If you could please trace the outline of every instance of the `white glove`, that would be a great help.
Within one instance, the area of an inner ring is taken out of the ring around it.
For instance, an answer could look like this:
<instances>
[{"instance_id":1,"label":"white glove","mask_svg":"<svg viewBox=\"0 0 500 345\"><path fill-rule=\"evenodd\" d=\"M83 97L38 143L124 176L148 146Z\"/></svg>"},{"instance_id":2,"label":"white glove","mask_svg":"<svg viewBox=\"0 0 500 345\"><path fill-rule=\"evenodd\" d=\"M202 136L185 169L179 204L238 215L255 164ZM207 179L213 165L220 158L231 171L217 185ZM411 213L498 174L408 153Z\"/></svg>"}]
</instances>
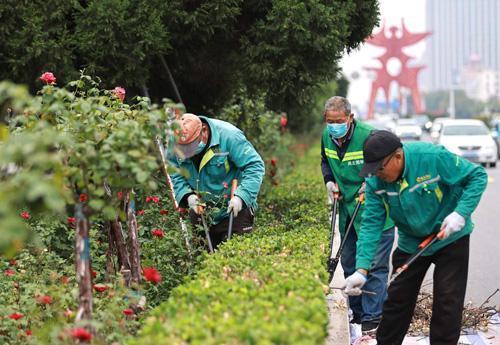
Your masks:
<instances>
[{"instance_id":1,"label":"white glove","mask_svg":"<svg viewBox=\"0 0 500 345\"><path fill-rule=\"evenodd\" d=\"M366 189L366 185L365 182L363 182L359 190L358 191L358 195L364 194Z\"/></svg>"},{"instance_id":2,"label":"white glove","mask_svg":"<svg viewBox=\"0 0 500 345\"><path fill-rule=\"evenodd\" d=\"M461 231L465 225L466 222L464 217L462 217L459 213L455 212L453 212L447 216L444 220L441 228L444 232L444 236L440 239L445 239L451 235L452 234Z\"/></svg>"},{"instance_id":3,"label":"white glove","mask_svg":"<svg viewBox=\"0 0 500 345\"><path fill-rule=\"evenodd\" d=\"M237 217L238 214L241 210L243 206L243 204L242 200L238 196L234 196L230 201L228 206L227 213L229 213L232 211L234 217Z\"/></svg>"},{"instance_id":4,"label":"white glove","mask_svg":"<svg viewBox=\"0 0 500 345\"><path fill-rule=\"evenodd\" d=\"M189 195L188 199L187 199L190 210L191 209L197 214L199 214L198 209L199 211L199 206L198 208L199 203L199 199L197 195L196 194L193 194Z\"/></svg>"},{"instance_id":5,"label":"white glove","mask_svg":"<svg viewBox=\"0 0 500 345\"><path fill-rule=\"evenodd\" d=\"M335 193L339 193L339 189L336 183L330 181L326 183L326 187L329 200L333 203L333 194Z\"/></svg>"},{"instance_id":6,"label":"white glove","mask_svg":"<svg viewBox=\"0 0 500 345\"><path fill-rule=\"evenodd\" d=\"M361 289L366 282L367 278L364 274L358 271L357 271L353 273L353 274L346 278L344 290L343 291L346 295L351 296L358 296L362 294L362 290Z\"/></svg>"}]
</instances>

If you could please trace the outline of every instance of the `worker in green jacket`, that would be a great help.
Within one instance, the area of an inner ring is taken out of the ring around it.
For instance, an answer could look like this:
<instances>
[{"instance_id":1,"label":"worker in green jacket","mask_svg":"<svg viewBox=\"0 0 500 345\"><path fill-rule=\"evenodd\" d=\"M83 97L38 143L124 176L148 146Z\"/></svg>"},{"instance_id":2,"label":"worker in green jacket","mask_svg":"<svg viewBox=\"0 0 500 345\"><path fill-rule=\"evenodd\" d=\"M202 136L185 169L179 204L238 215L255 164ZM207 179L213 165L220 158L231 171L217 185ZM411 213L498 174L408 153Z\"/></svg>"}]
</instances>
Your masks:
<instances>
[{"instance_id":1,"label":"worker in green jacket","mask_svg":"<svg viewBox=\"0 0 500 345\"><path fill-rule=\"evenodd\" d=\"M248 233L252 231L254 220L254 213L257 206L257 198L265 171L263 160L241 131L230 123L202 116L186 113L177 122L179 127L177 139L174 151L169 153L169 160L174 167L179 168L179 172L171 175L176 199L181 207L189 207L191 221L195 224L200 224L200 215L207 207L214 211L210 218L210 238L215 249L224 239L228 230L229 212L234 214L233 233ZM238 186L232 198L230 198L230 190L233 179L238 179Z\"/></svg>"},{"instance_id":2,"label":"worker in green jacket","mask_svg":"<svg viewBox=\"0 0 500 345\"><path fill-rule=\"evenodd\" d=\"M354 120L349 101L345 97L335 96L326 101L324 116L326 124L322 137L322 158L321 167L329 198L332 199L334 193L340 193L339 208L339 225L340 234L343 240L347 227L354 212L358 199L359 194L363 192L364 178L359 176L363 163L363 144L373 128L360 121ZM394 240L394 224L387 216L379 229L382 235L376 256L367 278L366 289L376 293L349 297L349 304L353 314L352 323L360 323L364 333L376 329L381 319L383 303L387 295L387 282L389 271L389 260ZM356 245L358 238L357 233L360 229L364 206L362 204L353 224L354 229L351 230L345 239L345 245L341 257L341 263L346 277L355 272Z\"/></svg>"},{"instance_id":3,"label":"worker in green jacket","mask_svg":"<svg viewBox=\"0 0 500 345\"><path fill-rule=\"evenodd\" d=\"M366 177L366 201L359 238L356 265L357 271L346 279L346 293L352 295L360 294L381 236L380 229L388 213L398 228L398 246L392 257L393 273L414 253L425 237L442 230L444 234L441 240L436 242L391 283L383 311L382 320L377 331L377 345L401 344L409 327L422 281L430 265L434 263L433 310L430 328L430 344L458 344L467 279L469 255L469 236L473 229L471 215L477 206L487 184L487 175L484 169L448 151L444 147L422 142L410 142L403 145L397 136L387 131L375 131L366 140L363 148L365 161L361 174Z\"/></svg>"}]
</instances>

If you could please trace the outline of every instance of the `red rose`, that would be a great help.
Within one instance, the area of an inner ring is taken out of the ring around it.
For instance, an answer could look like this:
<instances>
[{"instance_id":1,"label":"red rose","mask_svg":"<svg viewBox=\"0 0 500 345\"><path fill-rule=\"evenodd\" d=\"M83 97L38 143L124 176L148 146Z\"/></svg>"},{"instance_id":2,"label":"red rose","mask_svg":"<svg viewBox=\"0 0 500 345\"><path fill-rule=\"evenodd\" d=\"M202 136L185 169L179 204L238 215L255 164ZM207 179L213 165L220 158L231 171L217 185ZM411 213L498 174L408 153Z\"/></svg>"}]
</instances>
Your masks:
<instances>
[{"instance_id":1,"label":"red rose","mask_svg":"<svg viewBox=\"0 0 500 345\"><path fill-rule=\"evenodd\" d=\"M121 200L123 196L123 192L120 191L118 192L117 193L118 200L119 198Z\"/></svg>"},{"instance_id":2,"label":"red rose","mask_svg":"<svg viewBox=\"0 0 500 345\"><path fill-rule=\"evenodd\" d=\"M168 214L168 210L161 210L159 211L160 215L167 215Z\"/></svg>"},{"instance_id":3,"label":"red rose","mask_svg":"<svg viewBox=\"0 0 500 345\"><path fill-rule=\"evenodd\" d=\"M88 199L88 195L83 193L79 195L79 199L81 203L82 201L82 203L87 201Z\"/></svg>"},{"instance_id":4,"label":"red rose","mask_svg":"<svg viewBox=\"0 0 500 345\"><path fill-rule=\"evenodd\" d=\"M76 222L76 218L74 217L68 217L67 220L68 225L73 226L74 226Z\"/></svg>"},{"instance_id":5,"label":"red rose","mask_svg":"<svg viewBox=\"0 0 500 345\"><path fill-rule=\"evenodd\" d=\"M152 235L159 238L163 238L164 236L164 232L160 229L155 229L152 231Z\"/></svg>"},{"instance_id":6,"label":"red rose","mask_svg":"<svg viewBox=\"0 0 500 345\"><path fill-rule=\"evenodd\" d=\"M17 265L17 261L14 259L13 259L9 261L9 265L12 266L16 266Z\"/></svg>"},{"instance_id":7,"label":"red rose","mask_svg":"<svg viewBox=\"0 0 500 345\"><path fill-rule=\"evenodd\" d=\"M32 335L32 331L30 330L26 330L25 332L26 336L31 336Z\"/></svg>"},{"instance_id":8,"label":"red rose","mask_svg":"<svg viewBox=\"0 0 500 345\"><path fill-rule=\"evenodd\" d=\"M159 199L160 201L159 197L153 196L149 196L146 198L146 202L148 203L151 202L155 203L159 203Z\"/></svg>"},{"instance_id":9,"label":"red rose","mask_svg":"<svg viewBox=\"0 0 500 345\"><path fill-rule=\"evenodd\" d=\"M30 214L27 212L23 212L19 214L21 215L20 216L25 219L26 219L26 220L30 218Z\"/></svg>"},{"instance_id":10,"label":"red rose","mask_svg":"<svg viewBox=\"0 0 500 345\"><path fill-rule=\"evenodd\" d=\"M5 275L8 276L13 276L15 273L15 271L11 269L6 269L4 272Z\"/></svg>"},{"instance_id":11,"label":"red rose","mask_svg":"<svg viewBox=\"0 0 500 345\"><path fill-rule=\"evenodd\" d=\"M281 128L282 126L283 128L286 127L288 121L286 117L285 116L281 116L280 121Z\"/></svg>"},{"instance_id":12,"label":"red rose","mask_svg":"<svg viewBox=\"0 0 500 345\"><path fill-rule=\"evenodd\" d=\"M96 277L97 273L92 269L90 269L91 276L94 278Z\"/></svg>"},{"instance_id":13,"label":"red rose","mask_svg":"<svg viewBox=\"0 0 500 345\"><path fill-rule=\"evenodd\" d=\"M71 330L71 335L72 337L81 341L90 341L92 337L92 334L85 329L83 328L75 328Z\"/></svg>"},{"instance_id":14,"label":"red rose","mask_svg":"<svg viewBox=\"0 0 500 345\"><path fill-rule=\"evenodd\" d=\"M52 297L48 295L40 295L42 296L38 296L36 300L40 304L48 305L52 303Z\"/></svg>"},{"instance_id":15,"label":"red rose","mask_svg":"<svg viewBox=\"0 0 500 345\"><path fill-rule=\"evenodd\" d=\"M118 98L122 102L124 101L126 92L124 88L117 86L111 91L114 96Z\"/></svg>"},{"instance_id":16,"label":"red rose","mask_svg":"<svg viewBox=\"0 0 500 345\"><path fill-rule=\"evenodd\" d=\"M272 158L271 160L271 164L272 166L276 166L277 164L277 158Z\"/></svg>"},{"instance_id":17,"label":"red rose","mask_svg":"<svg viewBox=\"0 0 500 345\"><path fill-rule=\"evenodd\" d=\"M142 216L143 214L144 216L145 211L143 210L139 210L138 209L137 214Z\"/></svg>"},{"instance_id":18,"label":"red rose","mask_svg":"<svg viewBox=\"0 0 500 345\"><path fill-rule=\"evenodd\" d=\"M154 284L156 284L160 282L162 278L161 277L160 273L154 268L152 267L148 267L150 268L145 268L143 269L144 277L146 280L151 282Z\"/></svg>"},{"instance_id":19,"label":"red rose","mask_svg":"<svg viewBox=\"0 0 500 345\"><path fill-rule=\"evenodd\" d=\"M94 284L93 286L94 290L95 290L99 292L103 292L107 290L108 288L109 287L103 284Z\"/></svg>"},{"instance_id":20,"label":"red rose","mask_svg":"<svg viewBox=\"0 0 500 345\"><path fill-rule=\"evenodd\" d=\"M123 310L123 314L129 316L134 314L134 311L132 309L128 308Z\"/></svg>"},{"instance_id":21,"label":"red rose","mask_svg":"<svg viewBox=\"0 0 500 345\"><path fill-rule=\"evenodd\" d=\"M13 313L8 316L10 319L17 320L21 319L24 315L22 313L18 313L16 312L14 313Z\"/></svg>"},{"instance_id":22,"label":"red rose","mask_svg":"<svg viewBox=\"0 0 500 345\"><path fill-rule=\"evenodd\" d=\"M42 74L39 79L46 84L49 85L55 84L56 80L56 78L52 72L46 72Z\"/></svg>"}]
</instances>

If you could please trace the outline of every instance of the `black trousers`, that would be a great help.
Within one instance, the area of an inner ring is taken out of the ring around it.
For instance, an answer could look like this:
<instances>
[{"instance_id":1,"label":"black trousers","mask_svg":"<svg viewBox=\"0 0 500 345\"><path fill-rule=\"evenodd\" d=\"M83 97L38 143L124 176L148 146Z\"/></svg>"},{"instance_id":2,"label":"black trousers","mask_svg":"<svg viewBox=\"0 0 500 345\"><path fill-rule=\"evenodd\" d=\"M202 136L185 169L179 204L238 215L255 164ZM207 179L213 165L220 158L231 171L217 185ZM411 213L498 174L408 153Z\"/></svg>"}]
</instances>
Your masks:
<instances>
[{"instance_id":1,"label":"black trousers","mask_svg":"<svg viewBox=\"0 0 500 345\"><path fill-rule=\"evenodd\" d=\"M381 323L377 329L377 345L397 345L402 344L412 318L421 284L431 263L435 264L433 279L433 302L430 329L430 345L457 345L460 333L468 271L469 253L469 234L448 245L432 255L420 257L388 287L388 297L384 304ZM392 262L394 271L403 264L410 255L397 249L393 253Z\"/></svg>"},{"instance_id":2,"label":"black trousers","mask_svg":"<svg viewBox=\"0 0 500 345\"><path fill-rule=\"evenodd\" d=\"M254 220L254 213L252 209L248 208L244 208L239 212L237 217L234 217L233 221L233 225L232 234L242 234L249 233L253 230ZM218 245L226 239L228 231L229 222L229 218L225 218L222 222L209 226L209 233L213 248L216 249ZM202 224L201 217L192 210L191 209L189 214L191 223L195 226Z\"/></svg>"}]
</instances>

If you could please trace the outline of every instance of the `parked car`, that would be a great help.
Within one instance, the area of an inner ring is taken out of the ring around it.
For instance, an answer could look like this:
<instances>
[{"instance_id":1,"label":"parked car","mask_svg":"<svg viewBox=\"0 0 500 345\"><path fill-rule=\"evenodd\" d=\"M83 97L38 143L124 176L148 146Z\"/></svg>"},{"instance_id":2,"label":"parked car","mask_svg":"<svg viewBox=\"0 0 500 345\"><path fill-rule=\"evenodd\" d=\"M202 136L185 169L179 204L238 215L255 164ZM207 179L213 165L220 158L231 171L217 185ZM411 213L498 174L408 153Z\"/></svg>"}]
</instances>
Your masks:
<instances>
[{"instance_id":1,"label":"parked car","mask_svg":"<svg viewBox=\"0 0 500 345\"><path fill-rule=\"evenodd\" d=\"M433 124L428 115L424 114L419 114L417 115L413 115L411 118L416 120L419 125L420 125L421 129L429 132Z\"/></svg>"},{"instance_id":2,"label":"parked car","mask_svg":"<svg viewBox=\"0 0 500 345\"><path fill-rule=\"evenodd\" d=\"M491 123L492 127L491 133L497 145L497 149L500 159L500 120L495 120Z\"/></svg>"},{"instance_id":3,"label":"parked car","mask_svg":"<svg viewBox=\"0 0 500 345\"><path fill-rule=\"evenodd\" d=\"M396 126L394 131L396 135L402 139L407 139L420 140L422 133L422 129L418 123L415 119L409 118L411 119L400 119L396 122Z\"/></svg>"},{"instance_id":4,"label":"parked car","mask_svg":"<svg viewBox=\"0 0 500 345\"><path fill-rule=\"evenodd\" d=\"M447 120L451 120L451 118L447 117L442 117L440 118L436 118L433 122L430 132L431 139L433 143L437 143L439 140L440 135L441 131L442 123Z\"/></svg>"},{"instance_id":5,"label":"parked car","mask_svg":"<svg viewBox=\"0 0 500 345\"><path fill-rule=\"evenodd\" d=\"M439 143L446 147L450 151L473 162L482 164L484 166L488 165L495 168L498 157L498 148L487 126L481 120L446 120L442 125L441 134L439 138Z\"/></svg>"}]
</instances>

